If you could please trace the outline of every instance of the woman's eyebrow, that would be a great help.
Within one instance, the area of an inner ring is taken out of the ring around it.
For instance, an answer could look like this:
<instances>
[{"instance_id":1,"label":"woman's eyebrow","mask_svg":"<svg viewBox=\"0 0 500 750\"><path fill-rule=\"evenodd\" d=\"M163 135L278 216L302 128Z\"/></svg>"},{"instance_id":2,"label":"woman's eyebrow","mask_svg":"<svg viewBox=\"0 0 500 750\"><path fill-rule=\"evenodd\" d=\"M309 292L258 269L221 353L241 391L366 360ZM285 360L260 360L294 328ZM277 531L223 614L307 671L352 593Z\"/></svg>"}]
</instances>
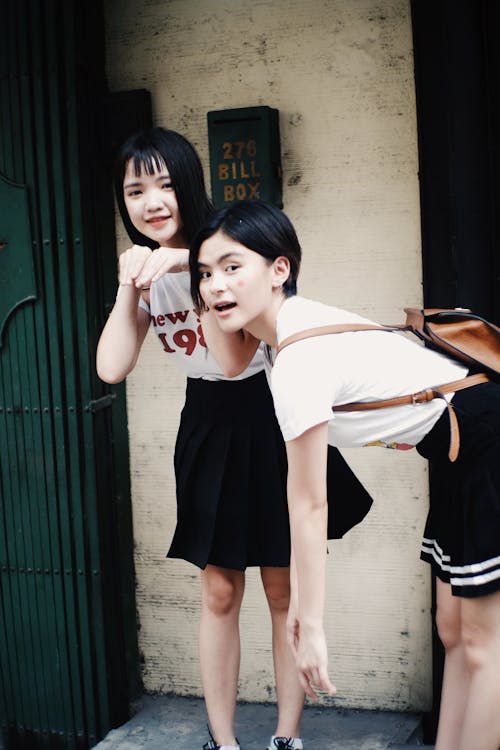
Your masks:
<instances>
[{"instance_id":1,"label":"woman's eyebrow","mask_svg":"<svg viewBox=\"0 0 500 750\"><path fill-rule=\"evenodd\" d=\"M215 263L220 263L226 260L231 257L238 257L243 254L238 251L231 251L222 255L216 259ZM205 267L205 268L211 265L202 261L198 261L198 268Z\"/></svg>"},{"instance_id":2,"label":"woman's eyebrow","mask_svg":"<svg viewBox=\"0 0 500 750\"><path fill-rule=\"evenodd\" d=\"M124 183L124 189L140 186L142 184L142 180L138 177L136 180ZM156 182L160 181L171 180L171 178L168 171L157 176L155 179Z\"/></svg>"}]
</instances>

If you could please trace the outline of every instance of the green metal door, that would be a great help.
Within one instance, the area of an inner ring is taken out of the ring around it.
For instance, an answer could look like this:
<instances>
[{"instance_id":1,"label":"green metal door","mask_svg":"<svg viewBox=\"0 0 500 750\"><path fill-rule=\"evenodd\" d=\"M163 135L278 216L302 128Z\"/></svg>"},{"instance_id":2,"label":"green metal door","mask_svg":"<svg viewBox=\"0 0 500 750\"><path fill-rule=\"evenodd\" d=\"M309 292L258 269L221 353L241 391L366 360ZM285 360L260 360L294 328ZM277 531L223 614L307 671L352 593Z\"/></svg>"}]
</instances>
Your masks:
<instances>
[{"instance_id":1,"label":"green metal door","mask_svg":"<svg viewBox=\"0 0 500 750\"><path fill-rule=\"evenodd\" d=\"M124 391L102 385L95 375L94 355L105 300L114 286L115 272L112 193L108 159L101 125L104 99L103 24L99 2L81 3L76 0L14 0L2 3L2 43L0 47L0 597L0 721L6 748L88 748L128 716L129 699L137 687L137 662L131 520L129 496Z\"/></svg>"}]
</instances>

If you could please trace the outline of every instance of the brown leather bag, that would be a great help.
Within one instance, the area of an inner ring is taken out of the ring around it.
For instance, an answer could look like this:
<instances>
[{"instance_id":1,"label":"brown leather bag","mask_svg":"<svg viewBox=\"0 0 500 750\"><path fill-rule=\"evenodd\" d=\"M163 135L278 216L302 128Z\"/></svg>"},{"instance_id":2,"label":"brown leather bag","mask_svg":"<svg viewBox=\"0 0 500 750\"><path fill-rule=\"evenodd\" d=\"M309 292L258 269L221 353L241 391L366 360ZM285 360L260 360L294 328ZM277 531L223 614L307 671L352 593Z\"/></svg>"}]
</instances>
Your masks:
<instances>
[{"instance_id":1,"label":"brown leather bag","mask_svg":"<svg viewBox=\"0 0 500 750\"><path fill-rule=\"evenodd\" d=\"M480 316L462 308L448 309L430 309L404 308L407 315L406 329L414 333L433 348L457 359L467 364L474 369L488 372L494 376L500 374L500 328Z\"/></svg>"},{"instance_id":2,"label":"brown leather bag","mask_svg":"<svg viewBox=\"0 0 500 750\"><path fill-rule=\"evenodd\" d=\"M465 363L475 370L485 371L494 376L500 376L500 328L480 316L462 308L448 309L422 309L409 307L404 309L407 315L406 324L389 325L377 324L333 324L299 331L281 342L278 348L278 352L290 344L301 339L333 333L378 330L389 332L411 332L428 344L434 349Z\"/></svg>"},{"instance_id":3,"label":"brown leather bag","mask_svg":"<svg viewBox=\"0 0 500 750\"><path fill-rule=\"evenodd\" d=\"M432 309L404 308L407 315L406 324L391 326L371 324L335 324L306 329L290 336L281 342L277 349L278 353L292 343L310 337L348 332L377 330L387 332L411 332L435 349L465 363L477 372L455 382L432 386L419 392L398 397L371 402L356 402L332 406L332 411L363 411L409 404L416 405L437 398L442 398L446 402L450 423L450 445L448 454L450 461L455 461L459 452L459 429L457 419L451 403L446 400L444 395L489 381L491 375L496 376L500 375L500 328L468 310L460 308L454 309Z\"/></svg>"}]
</instances>

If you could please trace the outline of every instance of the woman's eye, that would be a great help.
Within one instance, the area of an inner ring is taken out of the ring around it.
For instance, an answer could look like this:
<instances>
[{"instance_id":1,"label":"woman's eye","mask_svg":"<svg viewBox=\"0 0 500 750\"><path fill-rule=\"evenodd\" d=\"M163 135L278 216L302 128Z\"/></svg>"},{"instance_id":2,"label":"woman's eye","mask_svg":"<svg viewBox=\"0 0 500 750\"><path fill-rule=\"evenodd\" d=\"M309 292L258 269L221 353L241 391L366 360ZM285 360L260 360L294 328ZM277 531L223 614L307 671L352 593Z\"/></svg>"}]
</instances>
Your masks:
<instances>
[{"instance_id":1,"label":"woman's eye","mask_svg":"<svg viewBox=\"0 0 500 750\"><path fill-rule=\"evenodd\" d=\"M200 272L200 280L208 279L210 276L210 272L206 271L202 272Z\"/></svg>"},{"instance_id":2,"label":"woman's eye","mask_svg":"<svg viewBox=\"0 0 500 750\"><path fill-rule=\"evenodd\" d=\"M238 269L238 265L234 264L231 264L226 267L226 271L234 271Z\"/></svg>"},{"instance_id":3,"label":"woman's eye","mask_svg":"<svg viewBox=\"0 0 500 750\"><path fill-rule=\"evenodd\" d=\"M173 186L171 182L167 182L163 184L162 187L165 190L169 190L173 189Z\"/></svg>"},{"instance_id":4,"label":"woman's eye","mask_svg":"<svg viewBox=\"0 0 500 750\"><path fill-rule=\"evenodd\" d=\"M137 189L138 190L134 190L127 193L127 197L135 197L141 194L141 191Z\"/></svg>"}]
</instances>

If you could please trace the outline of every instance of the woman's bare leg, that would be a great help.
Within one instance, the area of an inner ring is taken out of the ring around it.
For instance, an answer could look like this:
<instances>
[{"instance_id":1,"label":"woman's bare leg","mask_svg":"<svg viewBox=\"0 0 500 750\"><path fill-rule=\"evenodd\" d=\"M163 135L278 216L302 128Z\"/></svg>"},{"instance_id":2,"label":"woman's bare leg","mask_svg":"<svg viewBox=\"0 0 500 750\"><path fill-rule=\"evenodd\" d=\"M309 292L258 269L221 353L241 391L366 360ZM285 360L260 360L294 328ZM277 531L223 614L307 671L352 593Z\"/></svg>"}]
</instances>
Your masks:
<instances>
[{"instance_id":1,"label":"woman's bare leg","mask_svg":"<svg viewBox=\"0 0 500 750\"><path fill-rule=\"evenodd\" d=\"M437 580L437 621L438 631L445 649L445 663L438 733L436 743L436 750L497 750L500 744L500 592L477 598L452 597L450 585Z\"/></svg>"},{"instance_id":2,"label":"woman's bare leg","mask_svg":"<svg viewBox=\"0 0 500 750\"><path fill-rule=\"evenodd\" d=\"M239 616L245 581L243 572L207 565L201 576L202 597L199 640L201 677L209 722L215 741L220 745L236 745L234 730L234 721L240 660Z\"/></svg>"},{"instance_id":3,"label":"woman's bare leg","mask_svg":"<svg viewBox=\"0 0 500 750\"><path fill-rule=\"evenodd\" d=\"M287 642L286 621L290 596L289 568L263 567L261 571L262 580L270 611L272 622L273 652L278 708L278 722L274 735L284 737L300 737L300 724L304 703L305 695L299 682L293 654Z\"/></svg>"},{"instance_id":4,"label":"woman's bare leg","mask_svg":"<svg viewBox=\"0 0 500 750\"><path fill-rule=\"evenodd\" d=\"M436 623L439 635L445 650L445 660L438 730L436 742L436 750L458 750L462 729L463 720L469 693L469 675L465 660L464 649L461 634L461 598L452 596L450 585L436 579L437 607Z\"/></svg>"},{"instance_id":5,"label":"woman's bare leg","mask_svg":"<svg viewBox=\"0 0 500 750\"><path fill-rule=\"evenodd\" d=\"M456 745L461 750L497 750L500 745L500 591L489 595L476 598L462 599L462 627L465 657L470 676L468 701L463 722L461 742Z\"/></svg>"}]
</instances>

